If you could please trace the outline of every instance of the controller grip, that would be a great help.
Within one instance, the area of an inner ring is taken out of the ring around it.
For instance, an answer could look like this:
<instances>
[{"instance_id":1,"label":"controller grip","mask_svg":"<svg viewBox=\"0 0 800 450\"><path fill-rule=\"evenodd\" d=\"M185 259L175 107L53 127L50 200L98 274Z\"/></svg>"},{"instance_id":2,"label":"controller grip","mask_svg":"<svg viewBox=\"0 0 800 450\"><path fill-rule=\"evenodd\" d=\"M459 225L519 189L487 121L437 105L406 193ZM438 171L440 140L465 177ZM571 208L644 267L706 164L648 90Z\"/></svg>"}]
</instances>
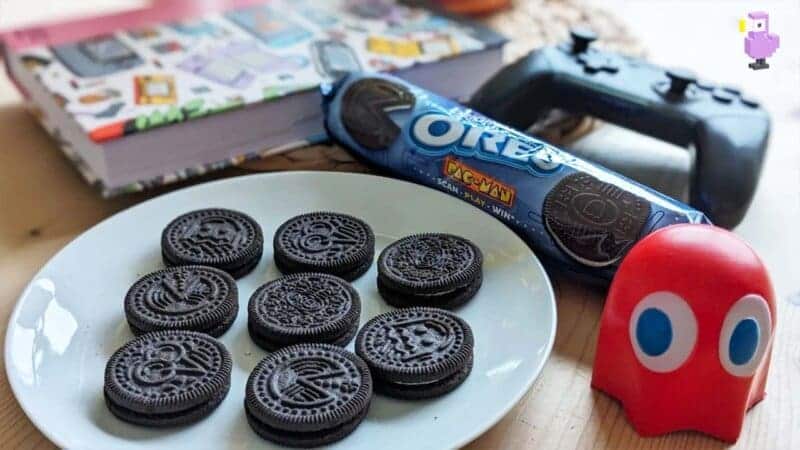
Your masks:
<instances>
[{"instance_id":1,"label":"controller grip","mask_svg":"<svg viewBox=\"0 0 800 450\"><path fill-rule=\"evenodd\" d=\"M524 131L535 123L537 119L548 111L552 102L551 97L554 85L554 73L546 59L541 53L534 52L503 68L476 91L466 106L491 118L517 129Z\"/></svg>"},{"instance_id":2,"label":"controller grip","mask_svg":"<svg viewBox=\"0 0 800 450\"><path fill-rule=\"evenodd\" d=\"M741 118L736 116L723 116L710 119L700 123L695 141L696 153L695 167L690 190L690 204L707 214L716 225L730 229L739 224L743 218L753 198L759 178L771 125L769 119L766 115L758 119L751 119L747 126L743 126Z\"/></svg>"}]
</instances>

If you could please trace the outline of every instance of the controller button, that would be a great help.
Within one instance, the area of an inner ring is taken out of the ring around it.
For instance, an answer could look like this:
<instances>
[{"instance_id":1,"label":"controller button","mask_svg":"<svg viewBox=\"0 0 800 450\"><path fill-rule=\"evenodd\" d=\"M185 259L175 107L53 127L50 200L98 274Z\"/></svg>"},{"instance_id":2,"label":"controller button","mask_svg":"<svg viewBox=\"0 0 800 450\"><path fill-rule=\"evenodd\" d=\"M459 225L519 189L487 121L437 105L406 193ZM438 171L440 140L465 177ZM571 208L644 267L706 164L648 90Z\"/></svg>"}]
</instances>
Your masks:
<instances>
[{"instance_id":1,"label":"controller button","mask_svg":"<svg viewBox=\"0 0 800 450\"><path fill-rule=\"evenodd\" d=\"M722 88L723 90L735 95L740 95L741 93L740 89L734 86L723 86Z\"/></svg>"},{"instance_id":2,"label":"controller button","mask_svg":"<svg viewBox=\"0 0 800 450\"><path fill-rule=\"evenodd\" d=\"M572 41L572 52L576 54L585 52L589 47L590 44L597 39L597 35L591 29L584 27L575 27L570 30L570 34Z\"/></svg>"},{"instance_id":3,"label":"controller button","mask_svg":"<svg viewBox=\"0 0 800 450\"><path fill-rule=\"evenodd\" d=\"M745 96L744 96L740 98L741 102L745 105L752 108L758 108L760 104L757 100L751 97Z\"/></svg>"},{"instance_id":4,"label":"controller button","mask_svg":"<svg viewBox=\"0 0 800 450\"><path fill-rule=\"evenodd\" d=\"M717 88L713 91L712 96L717 101L724 103L730 103L734 99L734 95L722 89Z\"/></svg>"},{"instance_id":5,"label":"controller button","mask_svg":"<svg viewBox=\"0 0 800 450\"><path fill-rule=\"evenodd\" d=\"M694 83L696 84L698 88L708 91L713 91L716 87L716 85L707 80L698 80Z\"/></svg>"},{"instance_id":6,"label":"controller button","mask_svg":"<svg viewBox=\"0 0 800 450\"><path fill-rule=\"evenodd\" d=\"M671 69L666 71L666 75L670 81L670 85L669 92L674 95L684 94L689 84L696 82L696 77L693 72L683 69Z\"/></svg>"}]
</instances>

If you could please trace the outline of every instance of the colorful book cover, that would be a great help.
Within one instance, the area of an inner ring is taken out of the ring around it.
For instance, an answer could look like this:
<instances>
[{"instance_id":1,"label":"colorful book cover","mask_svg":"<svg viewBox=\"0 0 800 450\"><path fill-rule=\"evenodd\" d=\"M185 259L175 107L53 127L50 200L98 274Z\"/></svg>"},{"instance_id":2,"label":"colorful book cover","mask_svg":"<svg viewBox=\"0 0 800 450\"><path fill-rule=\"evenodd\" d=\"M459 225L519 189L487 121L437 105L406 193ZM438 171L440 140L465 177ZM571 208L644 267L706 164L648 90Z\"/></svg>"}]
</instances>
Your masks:
<instances>
[{"instance_id":1,"label":"colorful book cover","mask_svg":"<svg viewBox=\"0 0 800 450\"><path fill-rule=\"evenodd\" d=\"M481 49L488 44L472 35L472 29L423 9L403 7L389 2L361 2L329 0L276 0L263 4L208 14L201 18L154 25L111 33L71 43L25 49L21 58L70 115L95 142L102 142L167 124L199 117L309 89L348 70L361 69L381 71L402 69L410 66Z\"/></svg>"},{"instance_id":2,"label":"colorful book cover","mask_svg":"<svg viewBox=\"0 0 800 450\"><path fill-rule=\"evenodd\" d=\"M389 0L272 0L261 3L250 1L229 1L236 7L219 11L208 11L188 19L153 22L152 17L139 20L136 26L100 33L79 40L49 39L48 45L19 45L19 35L5 36L7 52L13 52L69 116L92 141L102 144L125 136L262 102L276 100L293 93L316 88L322 81L334 79L349 70L395 71L501 45L502 37L468 23L435 14L426 9L403 6ZM53 123L43 118L46 128L53 134ZM79 24L62 25L67 28L81 31ZM102 23L102 19L92 19L91 26ZM49 34L54 37L61 31L57 29ZM126 23L127 18L109 22Z\"/></svg>"}]
</instances>

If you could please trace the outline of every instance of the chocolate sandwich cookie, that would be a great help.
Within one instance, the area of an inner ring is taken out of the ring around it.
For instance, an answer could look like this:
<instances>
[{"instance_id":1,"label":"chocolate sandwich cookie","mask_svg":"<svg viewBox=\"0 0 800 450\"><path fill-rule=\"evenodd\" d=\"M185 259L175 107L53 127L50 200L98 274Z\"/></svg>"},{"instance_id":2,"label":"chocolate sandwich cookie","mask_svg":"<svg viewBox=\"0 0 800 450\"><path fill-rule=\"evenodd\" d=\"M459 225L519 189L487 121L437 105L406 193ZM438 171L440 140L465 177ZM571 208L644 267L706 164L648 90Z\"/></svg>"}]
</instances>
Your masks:
<instances>
[{"instance_id":1,"label":"chocolate sandwich cookie","mask_svg":"<svg viewBox=\"0 0 800 450\"><path fill-rule=\"evenodd\" d=\"M163 261L167 266L194 265L202 265L214 267L228 272L235 278L241 278L253 270L259 262L263 251L263 235L260 226L248 215L233 210L221 209L203 209L184 214L173 220L163 231L161 241Z\"/></svg>"},{"instance_id":2,"label":"chocolate sandwich cookie","mask_svg":"<svg viewBox=\"0 0 800 450\"><path fill-rule=\"evenodd\" d=\"M145 426L162 427L181 425L197 421L211 413L223 400L229 391L232 365L230 354L220 342L206 334L188 331L160 331L143 335L127 343L113 354L105 368L104 397L108 409L121 420Z\"/></svg>"},{"instance_id":3,"label":"chocolate sandwich cookie","mask_svg":"<svg viewBox=\"0 0 800 450\"><path fill-rule=\"evenodd\" d=\"M595 177L584 173L575 173L564 178L548 193L544 201L543 220L548 232L559 248L575 260L586 266L597 267L609 266L619 262L639 237L645 224L650 216L651 208L650 202L613 184L602 181Z\"/></svg>"},{"instance_id":4,"label":"chocolate sandwich cookie","mask_svg":"<svg viewBox=\"0 0 800 450\"><path fill-rule=\"evenodd\" d=\"M246 387L245 408L247 420L254 431L263 438L282 445L297 447L316 447L339 441L354 431L367 414L372 394L372 379L365 363L357 356L339 347L326 344L301 344L284 348L267 356L258 364L249 377Z\"/></svg>"},{"instance_id":5,"label":"chocolate sandwich cookie","mask_svg":"<svg viewBox=\"0 0 800 450\"><path fill-rule=\"evenodd\" d=\"M430 233L409 236L395 242L384 249L378 258L378 290L382 297L390 304L397 307L426 306L450 309L463 305L476 294L482 283L482 265L483 259L481 250L467 239L448 234Z\"/></svg>"},{"instance_id":6,"label":"chocolate sandwich cookie","mask_svg":"<svg viewBox=\"0 0 800 450\"><path fill-rule=\"evenodd\" d=\"M397 138L401 131L389 115L393 111L413 109L416 100L414 95L404 86L379 78L367 78L352 84L345 93L342 103L342 120L345 128L352 138L367 149L374 150L387 149Z\"/></svg>"},{"instance_id":7,"label":"chocolate sandwich cookie","mask_svg":"<svg viewBox=\"0 0 800 450\"><path fill-rule=\"evenodd\" d=\"M389 396L406 399L423 399L443 395L458 387L470 374L473 363L473 335L470 327L464 320L444 309L416 307L396 310L374 317L363 327L356 338L355 351L368 365L373 377L376 391Z\"/></svg>"},{"instance_id":8,"label":"chocolate sandwich cookie","mask_svg":"<svg viewBox=\"0 0 800 450\"><path fill-rule=\"evenodd\" d=\"M138 280L129 290L124 301L124 307L126 318L133 333L137 335L153 331L170 330L185 330L203 332L218 337L228 330L234 321L238 312L238 292L235 280L227 273L221 270L205 266L181 266L159 270L149 274Z\"/></svg>"},{"instance_id":9,"label":"chocolate sandwich cookie","mask_svg":"<svg viewBox=\"0 0 800 450\"><path fill-rule=\"evenodd\" d=\"M368 270L374 257L374 249L375 241L373 232L369 225L357 218L344 214L329 212L314 212L294 217L279 227L274 237L274 257L277 268L283 273L316 272L328 273L350 281L359 277Z\"/></svg>"},{"instance_id":10,"label":"chocolate sandwich cookie","mask_svg":"<svg viewBox=\"0 0 800 450\"><path fill-rule=\"evenodd\" d=\"M281 277L262 286L254 292L250 300L248 310L248 330L253 341L261 347L269 351L291 345L302 343L327 343L345 347L357 333L361 309L359 294L347 281L335 276L319 273L300 273Z\"/></svg>"}]
</instances>

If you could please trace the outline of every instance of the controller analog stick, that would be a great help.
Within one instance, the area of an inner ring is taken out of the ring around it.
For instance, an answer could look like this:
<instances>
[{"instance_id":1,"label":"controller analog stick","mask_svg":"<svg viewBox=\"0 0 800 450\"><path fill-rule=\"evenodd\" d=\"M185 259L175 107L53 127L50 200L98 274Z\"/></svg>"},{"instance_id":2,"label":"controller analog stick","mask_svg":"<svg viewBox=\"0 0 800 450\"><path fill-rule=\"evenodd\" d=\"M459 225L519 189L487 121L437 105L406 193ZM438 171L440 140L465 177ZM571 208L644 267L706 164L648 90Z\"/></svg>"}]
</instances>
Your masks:
<instances>
[{"instance_id":1,"label":"controller analog stick","mask_svg":"<svg viewBox=\"0 0 800 450\"><path fill-rule=\"evenodd\" d=\"M593 41L597 40L597 34L590 29L585 27L578 27L571 29L570 34L572 41L572 52L576 54L585 52Z\"/></svg>"},{"instance_id":2,"label":"controller analog stick","mask_svg":"<svg viewBox=\"0 0 800 450\"><path fill-rule=\"evenodd\" d=\"M666 71L666 74L670 81L668 93L675 95L683 95L689 85L696 82L697 78L693 72L683 69L671 69Z\"/></svg>"}]
</instances>

